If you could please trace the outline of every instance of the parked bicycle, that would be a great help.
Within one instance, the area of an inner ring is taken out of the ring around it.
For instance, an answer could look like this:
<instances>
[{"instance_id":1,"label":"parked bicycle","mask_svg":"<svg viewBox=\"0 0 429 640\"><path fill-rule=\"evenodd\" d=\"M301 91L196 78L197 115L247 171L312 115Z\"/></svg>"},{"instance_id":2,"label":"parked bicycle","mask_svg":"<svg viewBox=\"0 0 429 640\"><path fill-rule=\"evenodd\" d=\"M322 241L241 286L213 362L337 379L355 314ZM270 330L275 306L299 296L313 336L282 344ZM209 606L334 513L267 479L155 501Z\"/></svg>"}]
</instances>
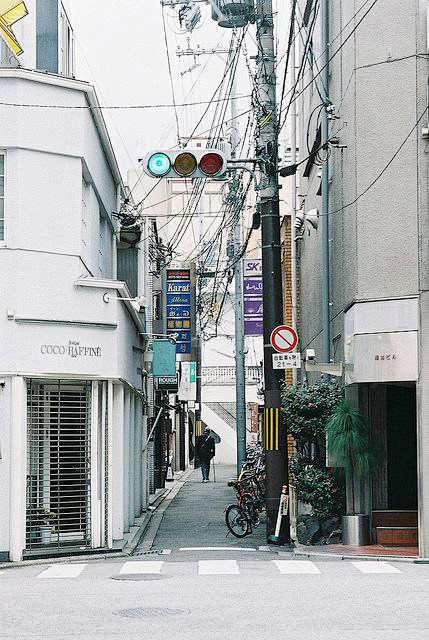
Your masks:
<instances>
[{"instance_id":1,"label":"parked bicycle","mask_svg":"<svg viewBox=\"0 0 429 640\"><path fill-rule=\"evenodd\" d=\"M254 528L260 525L260 513L262 513L265 507L265 469L262 451L253 456L249 456L242 468L238 478L228 482L228 486L232 487L236 490L237 498L237 504L233 504L227 507L225 514L225 518L228 529L235 537L242 538L252 533Z\"/></svg>"}]
</instances>

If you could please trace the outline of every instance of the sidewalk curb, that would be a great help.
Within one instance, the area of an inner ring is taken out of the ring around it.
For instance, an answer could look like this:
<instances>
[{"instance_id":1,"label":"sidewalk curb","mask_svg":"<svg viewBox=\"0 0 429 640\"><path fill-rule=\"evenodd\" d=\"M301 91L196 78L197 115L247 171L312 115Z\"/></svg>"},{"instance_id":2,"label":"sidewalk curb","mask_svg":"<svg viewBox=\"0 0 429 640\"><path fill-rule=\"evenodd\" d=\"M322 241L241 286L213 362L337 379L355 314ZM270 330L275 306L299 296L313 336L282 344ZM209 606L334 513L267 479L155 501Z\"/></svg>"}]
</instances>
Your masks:
<instances>
[{"instance_id":1,"label":"sidewalk curb","mask_svg":"<svg viewBox=\"0 0 429 640\"><path fill-rule=\"evenodd\" d=\"M157 510L152 513L153 517L142 532L138 541L133 550L133 553L139 545L142 547L141 552L143 554L149 552L152 547L165 512L173 500L183 487L184 485L195 470L192 466L183 473L181 477L176 481L169 491L162 495L162 499L157 506Z\"/></svg>"},{"instance_id":2,"label":"sidewalk curb","mask_svg":"<svg viewBox=\"0 0 429 640\"><path fill-rule=\"evenodd\" d=\"M325 552L327 553L319 552L304 551L296 548L293 552L293 555L311 558L316 558L320 557L337 559L342 560L362 560L385 561L412 563L421 564L425 564L429 563L429 559L419 558L412 556L373 555L358 555L335 553Z\"/></svg>"},{"instance_id":3,"label":"sidewalk curb","mask_svg":"<svg viewBox=\"0 0 429 640\"><path fill-rule=\"evenodd\" d=\"M178 486L175 496L193 472L195 468L191 467L183 472L172 482L166 487L164 492L160 494L146 512L136 520L143 520L140 524L131 528L136 530L129 539L124 542L119 550L100 550L100 553L82 554L64 557L47 557L23 560L18 562L14 562L0 563L0 570L19 568L28 566L52 564L64 564L80 562L85 562L89 560L104 560L112 558L125 558L131 556L141 541L149 527L152 520L153 516L160 513L158 509L173 491Z\"/></svg>"}]
</instances>

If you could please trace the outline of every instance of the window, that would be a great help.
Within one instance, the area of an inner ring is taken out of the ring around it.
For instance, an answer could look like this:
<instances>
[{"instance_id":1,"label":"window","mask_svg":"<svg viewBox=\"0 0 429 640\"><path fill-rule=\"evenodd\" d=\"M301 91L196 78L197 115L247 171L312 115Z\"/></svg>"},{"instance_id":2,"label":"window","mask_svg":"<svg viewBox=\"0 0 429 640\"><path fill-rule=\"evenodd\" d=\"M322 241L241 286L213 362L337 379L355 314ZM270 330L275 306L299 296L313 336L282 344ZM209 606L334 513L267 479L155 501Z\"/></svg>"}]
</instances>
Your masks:
<instances>
[{"instance_id":1,"label":"window","mask_svg":"<svg viewBox=\"0 0 429 640\"><path fill-rule=\"evenodd\" d=\"M60 39L60 71L61 75L74 77L74 34L70 22L63 6L61 6L61 13L60 17L61 23L60 30L61 28Z\"/></svg>"},{"instance_id":2,"label":"window","mask_svg":"<svg viewBox=\"0 0 429 640\"><path fill-rule=\"evenodd\" d=\"M5 155L0 153L0 241L4 241L4 221L5 199Z\"/></svg>"}]
</instances>

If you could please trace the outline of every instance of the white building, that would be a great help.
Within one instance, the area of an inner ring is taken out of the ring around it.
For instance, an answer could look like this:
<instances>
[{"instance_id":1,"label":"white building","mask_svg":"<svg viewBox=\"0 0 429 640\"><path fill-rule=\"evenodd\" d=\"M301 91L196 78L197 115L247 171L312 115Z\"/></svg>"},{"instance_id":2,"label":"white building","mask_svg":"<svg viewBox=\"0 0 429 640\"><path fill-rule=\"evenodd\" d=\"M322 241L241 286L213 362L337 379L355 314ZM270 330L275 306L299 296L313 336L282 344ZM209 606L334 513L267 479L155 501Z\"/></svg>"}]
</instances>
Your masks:
<instances>
[{"instance_id":1,"label":"white building","mask_svg":"<svg viewBox=\"0 0 429 640\"><path fill-rule=\"evenodd\" d=\"M0 271L2 275L0 307L0 560L17 561L27 556L113 547L129 530L148 500L143 445L147 419L144 415L144 317L129 300L116 300L131 297L127 284L117 279L118 222L111 214L117 212L123 192L122 181L93 87L68 77L14 68L0 68L0 89L2 101L16 106L1 106L0 159ZM144 273L141 265L136 280L139 294L144 293ZM29 108L27 104L66 106Z\"/></svg>"}]
</instances>

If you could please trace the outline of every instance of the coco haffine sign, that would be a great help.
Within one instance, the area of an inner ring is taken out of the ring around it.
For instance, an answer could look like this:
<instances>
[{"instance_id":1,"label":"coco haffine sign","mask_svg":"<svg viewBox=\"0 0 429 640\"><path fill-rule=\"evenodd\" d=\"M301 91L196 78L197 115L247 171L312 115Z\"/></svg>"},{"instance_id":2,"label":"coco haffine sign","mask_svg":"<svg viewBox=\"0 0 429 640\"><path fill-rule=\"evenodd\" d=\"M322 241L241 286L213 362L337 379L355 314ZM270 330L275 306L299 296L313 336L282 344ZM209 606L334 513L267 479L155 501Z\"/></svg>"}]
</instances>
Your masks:
<instances>
[{"instance_id":1,"label":"coco haffine sign","mask_svg":"<svg viewBox=\"0 0 429 640\"><path fill-rule=\"evenodd\" d=\"M72 358L89 357L101 357L102 353L101 347L93 346L81 346L80 342L71 340L65 345L41 345L40 349L41 355L56 355L67 356Z\"/></svg>"}]
</instances>

